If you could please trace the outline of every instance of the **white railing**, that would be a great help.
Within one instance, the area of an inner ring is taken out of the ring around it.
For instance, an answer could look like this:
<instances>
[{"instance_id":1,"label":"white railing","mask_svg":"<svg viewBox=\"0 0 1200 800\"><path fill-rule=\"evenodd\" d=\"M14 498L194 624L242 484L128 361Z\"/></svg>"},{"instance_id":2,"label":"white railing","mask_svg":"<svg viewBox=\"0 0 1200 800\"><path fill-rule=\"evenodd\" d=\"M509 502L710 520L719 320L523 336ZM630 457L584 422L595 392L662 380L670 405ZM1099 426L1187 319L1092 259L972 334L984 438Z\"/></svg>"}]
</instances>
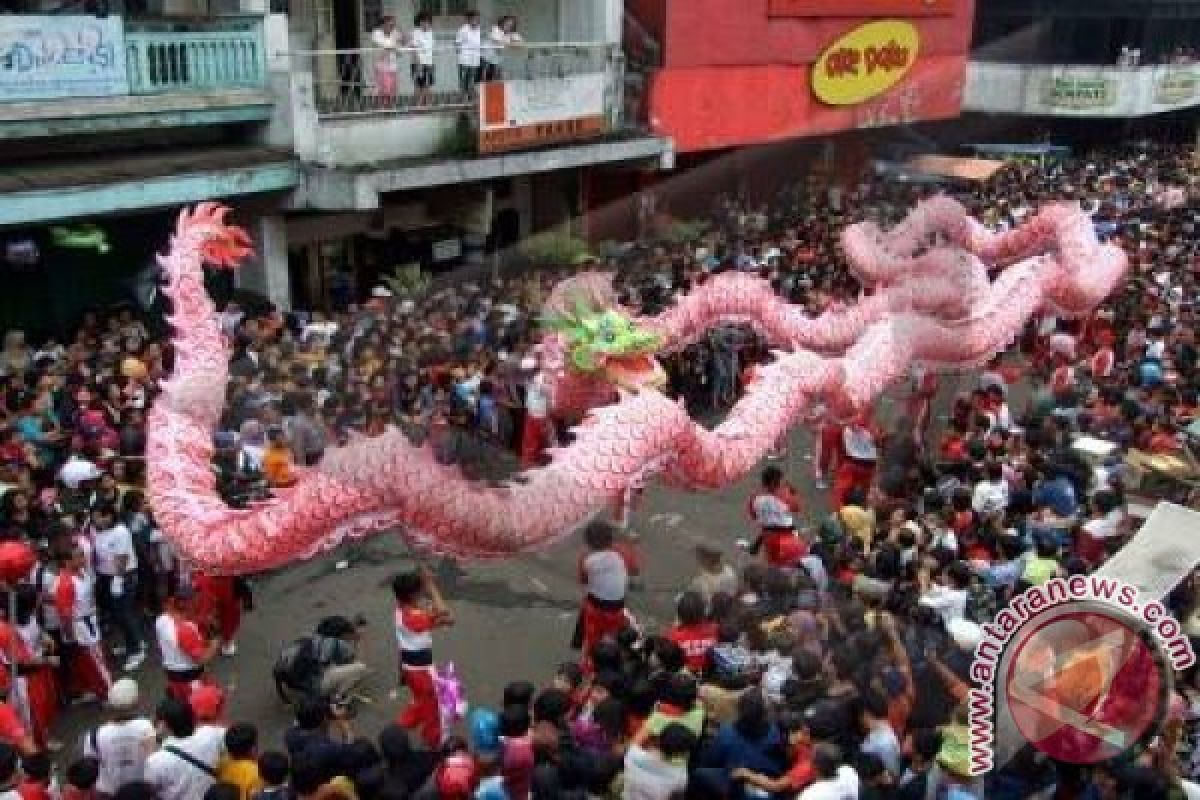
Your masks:
<instances>
[{"instance_id":1,"label":"white railing","mask_svg":"<svg viewBox=\"0 0 1200 800\"><path fill-rule=\"evenodd\" d=\"M558 78L591 73L614 74L614 66L620 67L621 51L618 45L590 42L526 43L508 46L502 50L486 48L480 68L463 68L455 45L438 44L433 50L432 64L421 64L417 48L405 47L388 50L378 48L296 51L287 54L296 70L311 72L316 110L322 116L386 113L417 113L473 108L478 98L478 84L484 80L509 80Z\"/></svg>"}]
</instances>

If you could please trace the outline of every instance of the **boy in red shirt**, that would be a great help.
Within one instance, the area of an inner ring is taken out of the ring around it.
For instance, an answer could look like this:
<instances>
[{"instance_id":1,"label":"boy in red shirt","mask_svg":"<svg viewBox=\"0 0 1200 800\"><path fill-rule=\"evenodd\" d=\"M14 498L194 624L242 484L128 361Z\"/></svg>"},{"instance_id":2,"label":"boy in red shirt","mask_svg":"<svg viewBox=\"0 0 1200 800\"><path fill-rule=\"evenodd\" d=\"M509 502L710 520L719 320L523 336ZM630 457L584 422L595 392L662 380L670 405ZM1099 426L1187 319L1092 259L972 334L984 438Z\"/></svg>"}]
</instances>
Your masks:
<instances>
[{"instance_id":1,"label":"boy in red shirt","mask_svg":"<svg viewBox=\"0 0 1200 800\"><path fill-rule=\"evenodd\" d=\"M696 675L701 675L707 665L709 650L717 644L718 626L705 618L705 603L703 598L698 592L690 591L682 595L677 604L677 614L678 622L667 632L667 638L679 645L684 652L686 668Z\"/></svg>"},{"instance_id":2,"label":"boy in red shirt","mask_svg":"<svg viewBox=\"0 0 1200 800\"><path fill-rule=\"evenodd\" d=\"M439 705L436 691L432 633L435 628L453 624L454 619L428 568L422 566L419 570L398 575L394 578L392 586L396 602L395 619L395 631L399 653L401 681L410 691L410 702L396 721L401 727L416 730L425 744L431 749L441 746L443 735Z\"/></svg>"}]
</instances>

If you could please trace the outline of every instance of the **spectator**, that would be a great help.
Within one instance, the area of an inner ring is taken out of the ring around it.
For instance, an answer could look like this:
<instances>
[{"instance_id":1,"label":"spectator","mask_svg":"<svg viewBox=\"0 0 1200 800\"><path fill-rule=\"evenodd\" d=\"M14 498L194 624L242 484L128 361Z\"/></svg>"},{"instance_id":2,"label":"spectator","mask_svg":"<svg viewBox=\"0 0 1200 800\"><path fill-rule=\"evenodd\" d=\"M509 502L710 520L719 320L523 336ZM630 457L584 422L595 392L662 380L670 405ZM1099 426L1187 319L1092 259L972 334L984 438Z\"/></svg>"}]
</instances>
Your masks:
<instances>
[{"instance_id":1,"label":"spectator","mask_svg":"<svg viewBox=\"0 0 1200 800\"><path fill-rule=\"evenodd\" d=\"M84 757L95 759L97 767L96 790L101 796L112 796L122 785L143 780L146 761L157 747L155 726L151 720L138 715L139 691L137 683L129 678L121 678L110 688L107 699L110 719L87 734L84 739L82 750Z\"/></svg>"},{"instance_id":2,"label":"spectator","mask_svg":"<svg viewBox=\"0 0 1200 800\"><path fill-rule=\"evenodd\" d=\"M224 731L220 728L206 725L198 727L191 706L171 696L159 702L155 721L164 728L165 734L159 749L147 758L144 769L145 780L154 790L160 800L193 800L204 795L216 781L218 765L224 754Z\"/></svg>"},{"instance_id":3,"label":"spectator","mask_svg":"<svg viewBox=\"0 0 1200 800\"><path fill-rule=\"evenodd\" d=\"M464 13L464 23L456 33L455 42L458 58L459 80L460 90L464 95L473 96L481 76L482 38L479 13L473 9Z\"/></svg>"},{"instance_id":4,"label":"spectator","mask_svg":"<svg viewBox=\"0 0 1200 800\"><path fill-rule=\"evenodd\" d=\"M264 785L264 779L260 774L258 762L258 730L251 724L239 723L229 727L224 733L224 746L226 755L219 767L217 779L222 783L236 787L238 800L252 800ZM283 783L282 779L276 783Z\"/></svg>"}]
</instances>

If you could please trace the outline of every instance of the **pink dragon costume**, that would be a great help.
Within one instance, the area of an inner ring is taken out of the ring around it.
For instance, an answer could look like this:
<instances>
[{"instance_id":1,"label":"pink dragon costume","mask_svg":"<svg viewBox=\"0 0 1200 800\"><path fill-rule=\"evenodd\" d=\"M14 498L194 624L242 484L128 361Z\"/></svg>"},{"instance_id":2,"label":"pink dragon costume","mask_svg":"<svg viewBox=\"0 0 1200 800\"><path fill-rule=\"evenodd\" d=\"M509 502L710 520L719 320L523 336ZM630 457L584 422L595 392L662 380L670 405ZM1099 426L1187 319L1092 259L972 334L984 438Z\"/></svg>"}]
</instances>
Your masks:
<instances>
[{"instance_id":1,"label":"pink dragon costume","mask_svg":"<svg viewBox=\"0 0 1200 800\"><path fill-rule=\"evenodd\" d=\"M252 252L245 232L224 222L228 209L209 203L181 213L167 253L159 258L165 275L164 292L173 303L175 365L149 415L147 452L148 493L161 528L185 560L212 573L243 574L275 568L316 555L349 538L395 529L418 549L459 558L500 558L546 546L567 535L633 487L656 475L676 486L694 489L724 487L751 471L779 438L818 404L845 413L868 404L915 363L937 370L978 366L1011 344L1031 317L1040 311L1073 318L1089 313L1120 283L1128 266L1124 251L1098 242L1089 218L1074 206L1049 206L1009 233L990 233L950 198L935 198L917 206L901 224L886 232L870 222L851 226L842 234L843 251L870 292L851 308L813 317L777 297L765 281L735 272L710 277L659 316L641 318L619 307L608 276L584 273L559 285L547 305L549 331L542 344L541 367L556 408L588 409L569 446L552 450L550 464L524 472L503 488L473 483L395 429L330 450L290 488L252 509L231 509L218 496L211 464L214 432L225 400L230 348L203 284L203 265L231 268ZM682 348L720 324L748 324L766 338L777 351L722 423L711 431L694 422L680 404L659 391L663 375L653 355Z\"/></svg>"}]
</instances>

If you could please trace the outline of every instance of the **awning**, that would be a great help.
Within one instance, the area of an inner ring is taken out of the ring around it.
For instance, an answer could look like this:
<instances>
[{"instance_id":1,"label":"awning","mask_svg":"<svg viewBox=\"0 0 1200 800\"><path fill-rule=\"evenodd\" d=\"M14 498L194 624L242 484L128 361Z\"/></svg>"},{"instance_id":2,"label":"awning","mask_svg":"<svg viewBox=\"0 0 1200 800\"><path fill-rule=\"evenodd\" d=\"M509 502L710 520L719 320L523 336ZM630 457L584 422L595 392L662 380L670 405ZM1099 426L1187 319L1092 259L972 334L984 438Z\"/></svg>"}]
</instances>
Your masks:
<instances>
[{"instance_id":1,"label":"awning","mask_svg":"<svg viewBox=\"0 0 1200 800\"><path fill-rule=\"evenodd\" d=\"M214 199L293 189L299 182L299 166L295 157L285 151L259 147L222 147L70 160L16 164L0 169L0 226L31 224L114 213L164 208Z\"/></svg>"},{"instance_id":2,"label":"awning","mask_svg":"<svg viewBox=\"0 0 1200 800\"><path fill-rule=\"evenodd\" d=\"M914 158L905 164L906 169L914 173L975 182L984 182L990 179L996 172L1005 167L1005 162L992 160L927 155Z\"/></svg>"}]
</instances>

